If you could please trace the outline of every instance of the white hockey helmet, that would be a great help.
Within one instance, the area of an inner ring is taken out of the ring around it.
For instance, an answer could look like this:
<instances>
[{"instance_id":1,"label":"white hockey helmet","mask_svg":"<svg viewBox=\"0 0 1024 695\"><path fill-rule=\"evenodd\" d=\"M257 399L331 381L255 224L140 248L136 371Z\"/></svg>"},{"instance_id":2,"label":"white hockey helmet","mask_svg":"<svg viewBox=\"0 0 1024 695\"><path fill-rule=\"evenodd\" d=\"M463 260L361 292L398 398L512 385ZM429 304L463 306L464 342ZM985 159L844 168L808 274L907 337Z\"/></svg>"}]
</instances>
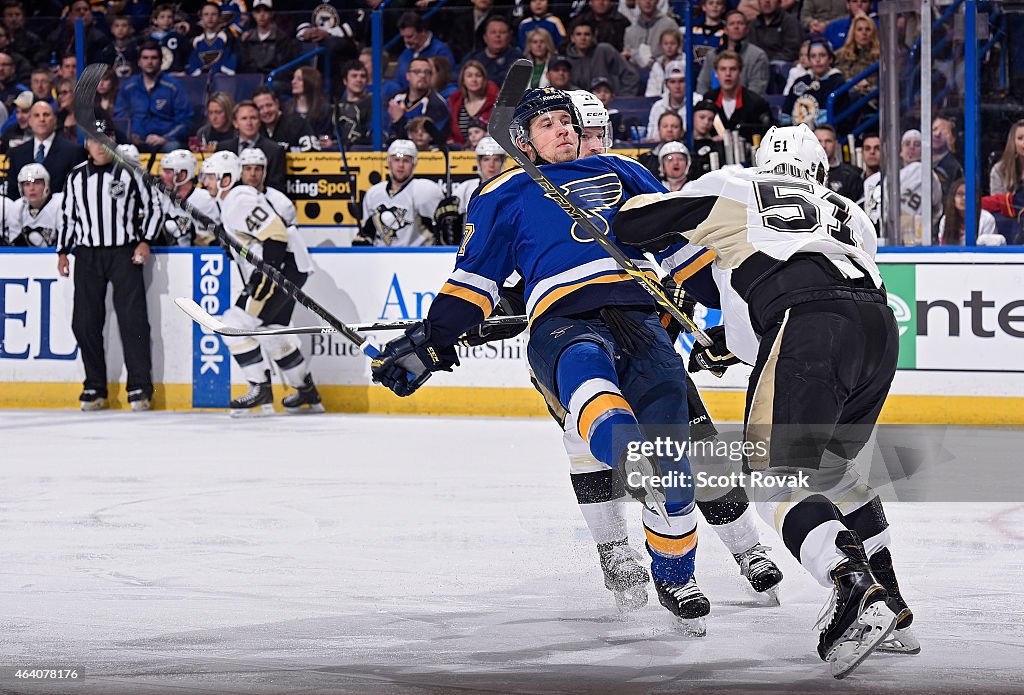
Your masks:
<instances>
[{"instance_id":1,"label":"white hockey helmet","mask_svg":"<svg viewBox=\"0 0 1024 695\"><path fill-rule=\"evenodd\" d=\"M18 174L17 179L20 194L24 196L22 184L30 182L42 180L44 183L44 198L50 196L50 178L49 173L42 164L36 163L31 163L22 167Z\"/></svg>"},{"instance_id":2,"label":"white hockey helmet","mask_svg":"<svg viewBox=\"0 0 1024 695\"><path fill-rule=\"evenodd\" d=\"M612 137L609 113L601 101L591 92L584 90L572 90L568 93L581 118L581 123L583 128L599 127L604 129L603 145L607 150L612 144Z\"/></svg>"},{"instance_id":3,"label":"white hockey helmet","mask_svg":"<svg viewBox=\"0 0 1024 695\"><path fill-rule=\"evenodd\" d=\"M826 181L829 168L827 155L811 129L805 123L795 126L771 127L762 139L755 155L755 163L758 169L802 178L822 184Z\"/></svg>"},{"instance_id":4,"label":"white hockey helmet","mask_svg":"<svg viewBox=\"0 0 1024 695\"><path fill-rule=\"evenodd\" d=\"M664 172L663 162L664 158L672 154L682 154L686 157L687 165L686 170L684 170L684 174L688 172L691 156L689 150L683 143L675 141L671 141L664 144L660 149L658 155L659 166L663 176Z\"/></svg>"},{"instance_id":5,"label":"white hockey helmet","mask_svg":"<svg viewBox=\"0 0 1024 695\"><path fill-rule=\"evenodd\" d=\"M117 145L116 150L123 159L134 164L141 166L141 158L140 153L136 146L132 144L122 144Z\"/></svg>"},{"instance_id":6,"label":"white hockey helmet","mask_svg":"<svg viewBox=\"0 0 1024 695\"><path fill-rule=\"evenodd\" d=\"M216 176L218 192L229 189L241 179L241 166L238 155L229 151L216 151L204 160L202 171L204 177L211 175ZM229 177L229 182L225 187L223 180L225 176Z\"/></svg>"},{"instance_id":7,"label":"white hockey helmet","mask_svg":"<svg viewBox=\"0 0 1024 695\"><path fill-rule=\"evenodd\" d=\"M397 139L390 144L387 150L387 155L388 159L395 157L411 157L414 162L418 162L418 151L415 144L411 140L403 139Z\"/></svg>"},{"instance_id":8,"label":"white hockey helmet","mask_svg":"<svg viewBox=\"0 0 1024 695\"><path fill-rule=\"evenodd\" d=\"M261 166L266 168L268 163L266 155L261 148L245 148L238 156L240 166L251 165Z\"/></svg>"},{"instance_id":9,"label":"white hockey helmet","mask_svg":"<svg viewBox=\"0 0 1024 695\"><path fill-rule=\"evenodd\" d=\"M162 169L173 171L175 175L174 178L176 188L195 177L197 168L197 160L191 151L183 149L176 149L164 155L161 160L160 165ZM186 176L184 180L179 183L177 174L180 172L185 172Z\"/></svg>"},{"instance_id":10,"label":"white hockey helmet","mask_svg":"<svg viewBox=\"0 0 1024 695\"><path fill-rule=\"evenodd\" d=\"M491 136L484 136L478 143L475 149L475 154L477 157L494 155L499 155L505 157L507 153L502 148Z\"/></svg>"}]
</instances>

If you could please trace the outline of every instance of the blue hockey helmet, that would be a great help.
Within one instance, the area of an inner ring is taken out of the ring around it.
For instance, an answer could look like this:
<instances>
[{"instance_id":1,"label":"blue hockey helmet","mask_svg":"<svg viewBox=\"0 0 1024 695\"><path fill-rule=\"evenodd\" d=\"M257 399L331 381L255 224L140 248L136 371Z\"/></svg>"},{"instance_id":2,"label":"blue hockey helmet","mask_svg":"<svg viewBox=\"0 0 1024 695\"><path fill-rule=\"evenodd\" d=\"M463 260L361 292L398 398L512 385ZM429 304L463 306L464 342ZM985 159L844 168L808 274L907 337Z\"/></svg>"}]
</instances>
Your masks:
<instances>
[{"instance_id":1,"label":"blue hockey helmet","mask_svg":"<svg viewBox=\"0 0 1024 695\"><path fill-rule=\"evenodd\" d=\"M572 119L573 128L578 134L582 133L581 117L568 92L553 88L535 88L526 92L517 105L509 128L513 140L519 147L524 149L530 142L529 127L533 119L543 114L555 111L566 111Z\"/></svg>"}]
</instances>

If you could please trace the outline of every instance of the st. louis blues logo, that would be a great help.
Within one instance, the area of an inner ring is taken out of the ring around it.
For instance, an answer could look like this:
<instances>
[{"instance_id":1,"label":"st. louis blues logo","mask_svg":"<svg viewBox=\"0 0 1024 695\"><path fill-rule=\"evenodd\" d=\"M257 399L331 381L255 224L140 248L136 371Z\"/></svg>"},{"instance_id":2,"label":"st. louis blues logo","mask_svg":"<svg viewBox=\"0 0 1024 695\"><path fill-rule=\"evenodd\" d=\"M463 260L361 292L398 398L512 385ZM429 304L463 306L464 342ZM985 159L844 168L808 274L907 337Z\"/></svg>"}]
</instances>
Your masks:
<instances>
[{"instance_id":1,"label":"st. louis blues logo","mask_svg":"<svg viewBox=\"0 0 1024 695\"><path fill-rule=\"evenodd\" d=\"M622 198L623 191L621 182L615 174L609 173L593 177L574 181L558 186L559 192L572 202L585 213L588 219L604 234L608 234L609 229L608 221L599 213L615 209ZM592 242L593 238L576 228L578 223L574 222L570 231L574 239L582 243ZM556 193L548 192L545 196L558 202Z\"/></svg>"}]
</instances>

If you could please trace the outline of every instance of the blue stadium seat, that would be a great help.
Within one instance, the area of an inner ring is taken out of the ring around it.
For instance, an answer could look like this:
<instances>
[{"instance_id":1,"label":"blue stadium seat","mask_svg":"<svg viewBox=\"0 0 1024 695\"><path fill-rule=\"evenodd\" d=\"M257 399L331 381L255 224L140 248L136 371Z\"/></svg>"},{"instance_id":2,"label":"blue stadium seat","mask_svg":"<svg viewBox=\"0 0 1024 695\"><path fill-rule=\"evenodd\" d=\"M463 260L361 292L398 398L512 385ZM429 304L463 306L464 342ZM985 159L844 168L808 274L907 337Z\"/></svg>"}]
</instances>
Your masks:
<instances>
[{"instance_id":1,"label":"blue stadium seat","mask_svg":"<svg viewBox=\"0 0 1024 695\"><path fill-rule=\"evenodd\" d=\"M236 103L242 100L250 99L254 90L265 84L265 76L260 73L242 73L234 75L226 75L218 74L213 77L213 91L224 91L231 94Z\"/></svg>"},{"instance_id":2,"label":"blue stadium seat","mask_svg":"<svg viewBox=\"0 0 1024 695\"><path fill-rule=\"evenodd\" d=\"M177 81L182 85L195 112L191 132L194 132L196 128L205 122L205 107L207 99L209 95L209 77L204 75L202 76L182 76L176 77Z\"/></svg>"},{"instance_id":3,"label":"blue stadium seat","mask_svg":"<svg viewBox=\"0 0 1024 695\"><path fill-rule=\"evenodd\" d=\"M776 122L780 122L780 116L782 112L782 107L786 99L785 95L767 94L763 96L771 108L772 115Z\"/></svg>"}]
</instances>

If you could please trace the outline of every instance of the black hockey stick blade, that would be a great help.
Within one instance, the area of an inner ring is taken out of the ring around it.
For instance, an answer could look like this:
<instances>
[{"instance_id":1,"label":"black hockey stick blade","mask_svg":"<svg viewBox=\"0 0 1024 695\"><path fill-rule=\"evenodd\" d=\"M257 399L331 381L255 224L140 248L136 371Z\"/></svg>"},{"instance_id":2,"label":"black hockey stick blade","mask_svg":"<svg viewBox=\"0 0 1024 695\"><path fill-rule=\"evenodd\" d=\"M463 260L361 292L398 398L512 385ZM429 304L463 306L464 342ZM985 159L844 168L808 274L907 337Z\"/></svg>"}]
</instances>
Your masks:
<instances>
[{"instance_id":1,"label":"black hockey stick blade","mask_svg":"<svg viewBox=\"0 0 1024 695\"><path fill-rule=\"evenodd\" d=\"M248 329L230 326L208 313L198 304L190 298L179 297L174 300L176 305L197 323L215 333L232 336L265 336L269 335L334 334L339 331L330 326L310 326ZM417 319L399 320L346 324L353 330L364 332L405 330L422 322ZM527 316L495 316L484 321L483 325L488 327L509 326L527 326Z\"/></svg>"},{"instance_id":2,"label":"black hockey stick blade","mask_svg":"<svg viewBox=\"0 0 1024 695\"><path fill-rule=\"evenodd\" d=\"M518 59L510 68L501 89L488 126L488 132L508 154L576 224L578 228L597 242L618 263L620 267L644 288L657 304L677 321L703 345L711 346L711 340L665 293L661 285L646 274L607 236L595 225L585 211L572 202L560 189L555 186L513 141L510 129L515 109L529 85L533 68L531 61L527 59Z\"/></svg>"},{"instance_id":3,"label":"black hockey stick blade","mask_svg":"<svg viewBox=\"0 0 1024 695\"><path fill-rule=\"evenodd\" d=\"M77 124L87 138L99 143L120 165L135 172L140 179L152 189L158 190L164 194L195 221L204 226L213 228L215 236L236 251L239 255L272 280L280 289L319 317L360 348L368 357L375 358L380 354L378 349L367 341L365 337L352 330L280 273L276 268L267 264L222 227L194 207L186 200L180 200L157 178L138 165L125 159L116 149L116 143L104 133L98 131L95 109L96 88L108 68L105 64L95 63L85 68L74 89L73 109Z\"/></svg>"}]
</instances>

